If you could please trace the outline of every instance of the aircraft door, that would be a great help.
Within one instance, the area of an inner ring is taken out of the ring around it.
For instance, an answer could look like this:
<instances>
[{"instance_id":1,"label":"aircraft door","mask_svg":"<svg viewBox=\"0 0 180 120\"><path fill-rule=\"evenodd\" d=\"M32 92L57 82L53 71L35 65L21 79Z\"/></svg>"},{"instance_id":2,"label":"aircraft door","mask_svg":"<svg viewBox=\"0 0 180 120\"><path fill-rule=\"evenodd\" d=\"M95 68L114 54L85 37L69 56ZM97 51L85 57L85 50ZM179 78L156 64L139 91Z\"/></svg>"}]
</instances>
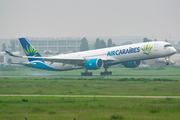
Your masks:
<instances>
[{"instance_id":1,"label":"aircraft door","mask_svg":"<svg viewBox=\"0 0 180 120\"><path fill-rule=\"evenodd\" d=\"M154 51L158 51L158 44L155 44L154 47Z\"/></svg>"}]
</instances>

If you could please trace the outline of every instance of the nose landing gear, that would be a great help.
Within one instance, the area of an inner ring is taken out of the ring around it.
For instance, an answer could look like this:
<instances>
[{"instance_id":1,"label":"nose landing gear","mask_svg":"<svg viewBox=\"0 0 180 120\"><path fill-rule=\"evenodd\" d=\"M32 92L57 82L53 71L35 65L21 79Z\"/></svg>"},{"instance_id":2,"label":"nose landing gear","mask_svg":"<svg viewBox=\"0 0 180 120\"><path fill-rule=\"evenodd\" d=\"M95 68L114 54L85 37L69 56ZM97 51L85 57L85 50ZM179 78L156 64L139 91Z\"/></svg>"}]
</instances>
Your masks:
<instances>
[{"instance_id":1,"label":"nose landing gear","mask_svg":"<svg viewBox=\"0 0 180 120\"><path fill-rule=\"evenodd\" d=\"M169 65L170 63L170 56L166 57L165 56L166 63L164 64Z\"/></svg>"}]
</instances>

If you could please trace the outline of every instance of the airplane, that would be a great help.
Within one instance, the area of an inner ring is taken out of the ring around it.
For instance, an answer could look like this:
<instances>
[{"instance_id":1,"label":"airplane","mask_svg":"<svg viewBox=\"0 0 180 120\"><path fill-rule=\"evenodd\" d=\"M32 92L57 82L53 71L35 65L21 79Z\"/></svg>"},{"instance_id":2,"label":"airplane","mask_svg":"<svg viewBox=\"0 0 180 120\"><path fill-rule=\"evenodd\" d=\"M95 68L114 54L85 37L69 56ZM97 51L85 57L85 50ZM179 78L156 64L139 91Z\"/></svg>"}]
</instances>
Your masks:
<instances>
[{"instance_id":1,"label":"airplane","mask_svg":"<svg viewBox=\"0 0 180 120\"><path fill-rule=\"evenodd\" d=\"M67 54L62 54L54 56L48 57L42 57L38 51L30 44L26 38L19 38L19 40L21 44L26 55L27 56L19 56L15 55L10 52L6 51L10 56L22 58L26 58L30 61L26 63L11 63L14 64L20 64L29 67L47 70L58 71L64 71L78 69L85 69L85 72L81 72L81 76L92 76L93 74L92 72L88 72L88 70L95 70L103 68L105 69L105 71L100 73L102 75L100 76L111 75L112 73L113 72L107 70L109 67L114 65L121 64L128 68L133 68L138 67L141 63L142 60L150 59L159 58L165 57L166 61L166 65L169 65L170 60L170 56L176 53L176 49L170 45L171 44L163 41L157 41L140 43L128 45L112 47L99 49L80 52L71 53Z\"/></svg>"}]
</instances>

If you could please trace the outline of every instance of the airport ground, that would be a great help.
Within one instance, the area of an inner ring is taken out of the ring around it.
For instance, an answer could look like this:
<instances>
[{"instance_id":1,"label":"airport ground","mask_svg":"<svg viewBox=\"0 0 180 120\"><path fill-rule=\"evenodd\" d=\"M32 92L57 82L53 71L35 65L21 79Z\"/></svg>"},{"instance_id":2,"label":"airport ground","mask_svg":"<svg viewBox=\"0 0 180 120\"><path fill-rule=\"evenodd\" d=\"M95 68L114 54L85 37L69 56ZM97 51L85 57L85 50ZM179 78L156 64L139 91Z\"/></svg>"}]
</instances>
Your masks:
<instances>
[{"instance_id":1,"label":"airport ground","mask_svg":"<svg viewBox=\"0 0 180 120\"><path fill-rule=\"evenodd\" d=\"M65 77L67 78L45 77L9 77L11 78L5 77L0 77L0 94L16 94L23 95L21 94L28 95L133 95L154 96L180 96L180 91L179 93L180 87L180 78L111 78L97 77L89 78L83 77L75 78L71 78Z\"/></svg>"},{"instance_id":2,"label":"airport ground","mask_svg":"<svg viewBox=\"0 0 180 120\"><path fill-rule=\"evenodd\" d=\"M74 120L75 117L78 120L180 120L179 112L180 114L180 99L174 98L121 98L99 97L95 98L85 97L0 97L0 120L25 120L25 116L29 120Z\"/></svg>"},{"instance_id":3,"label":"airport ground","mask_svg":"<svg viewBox=\"0 0 180 120\"><path fill-rule=\"evenodd\" d=\"M112 71L112 75L115 76L180 76L180 67L161 67L143 68L120 68L116 67L114 68L109 68L108 71ZM81 69L66 71L53 71L41 70L33 68L25 67L22 68L16 67L12 68L0 68L0 75L28 75L36 76L59 75L79 75L80 77L81 72L83 72L86 70ZM101 74L99 73L104 71L104 69L100 69L98 70L89 70L89 72L93 72L93 75L98 76Z\"/></svg>"},{"instance_id":4,"label":"airport ground","mask_svg":"<svg viewBox=\"0 0 180 120\"><path fill-rule=\"evenodd\" d=\"M153 78L125 77L127 78L119 77L88 77L40 77L36 76L30 77L0 77L0 94L3 95L23 95L21 96L0 96L0 120L14 120L25 119L25 117L29 120L42 120L72 120L76 117L76 120L141 120L173 120L180 119L179 112L180 114L180 77L166 77L166 75L173 76L180 76L180 71L176 68L169 68L162 70L150 70L143 72L146 70L135 70L127 69L123 68L123 70L115 68L111 68L118 72L116 73L121 73L124 75L130 74L133 75L137 73L142 76L151 74L165 76L160 78L157 77ZM11 73L15 75L20 75L20 71L21 71L22 75L28 75L24 73L33 72L48 73L50 72L42 71L24 70L23 73L20 69L18 72L12 71ZM85 96L87 97L79 96L72 97L66 96L33 96L36 95L91 95L91 97ZM133 98L127 96L158 96L156 99L155 97L149 98ZM1 71L2 74L7 75L9 71ZM122 96L126 96L128 97L109 97L115 95ZM78 71L71 71L75 76ZM172 98L169 96L178 96L178 98ZM108 95L100 97L97 95ZM164 96L164 98L157 98L160 96ZM22 96L24 95L33 95L31 96ZM53 73L57 75L57 72ZM66 73L67 76L70 73Z\"/></svg>"}]
</instances>

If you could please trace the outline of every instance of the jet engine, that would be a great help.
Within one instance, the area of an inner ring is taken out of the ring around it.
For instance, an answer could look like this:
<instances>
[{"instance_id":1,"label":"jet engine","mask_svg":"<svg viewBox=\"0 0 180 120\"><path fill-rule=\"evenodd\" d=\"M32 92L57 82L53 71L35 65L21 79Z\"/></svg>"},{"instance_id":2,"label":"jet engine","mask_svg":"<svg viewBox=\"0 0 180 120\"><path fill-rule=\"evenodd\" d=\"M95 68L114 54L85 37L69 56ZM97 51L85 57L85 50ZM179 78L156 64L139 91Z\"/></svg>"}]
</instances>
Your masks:
<instances>
[{"instance_id":1,"label":"jet engine","mask_svg":"<svg viewBox=\"0 0 180 120\"><path fill-rule=\"evenodd\" d=\"M84 64L85 68L90 70L94 70L102 68L104 64L103 63L102 59L94 58L96 59L91 59L86 61Z\"/></svg>"},{"instance_id":2,"label":"jet engine","mask_svg":"<svg viewBox=\"0 0 180 120\"><path fill-rule=\"evenodd\" d=\"M125 66L123 67L130 68L134 68L139 66L141 62L142 61L130 61L132 62L127 62L121 63Z\"/></svg>"}]
</instances>

